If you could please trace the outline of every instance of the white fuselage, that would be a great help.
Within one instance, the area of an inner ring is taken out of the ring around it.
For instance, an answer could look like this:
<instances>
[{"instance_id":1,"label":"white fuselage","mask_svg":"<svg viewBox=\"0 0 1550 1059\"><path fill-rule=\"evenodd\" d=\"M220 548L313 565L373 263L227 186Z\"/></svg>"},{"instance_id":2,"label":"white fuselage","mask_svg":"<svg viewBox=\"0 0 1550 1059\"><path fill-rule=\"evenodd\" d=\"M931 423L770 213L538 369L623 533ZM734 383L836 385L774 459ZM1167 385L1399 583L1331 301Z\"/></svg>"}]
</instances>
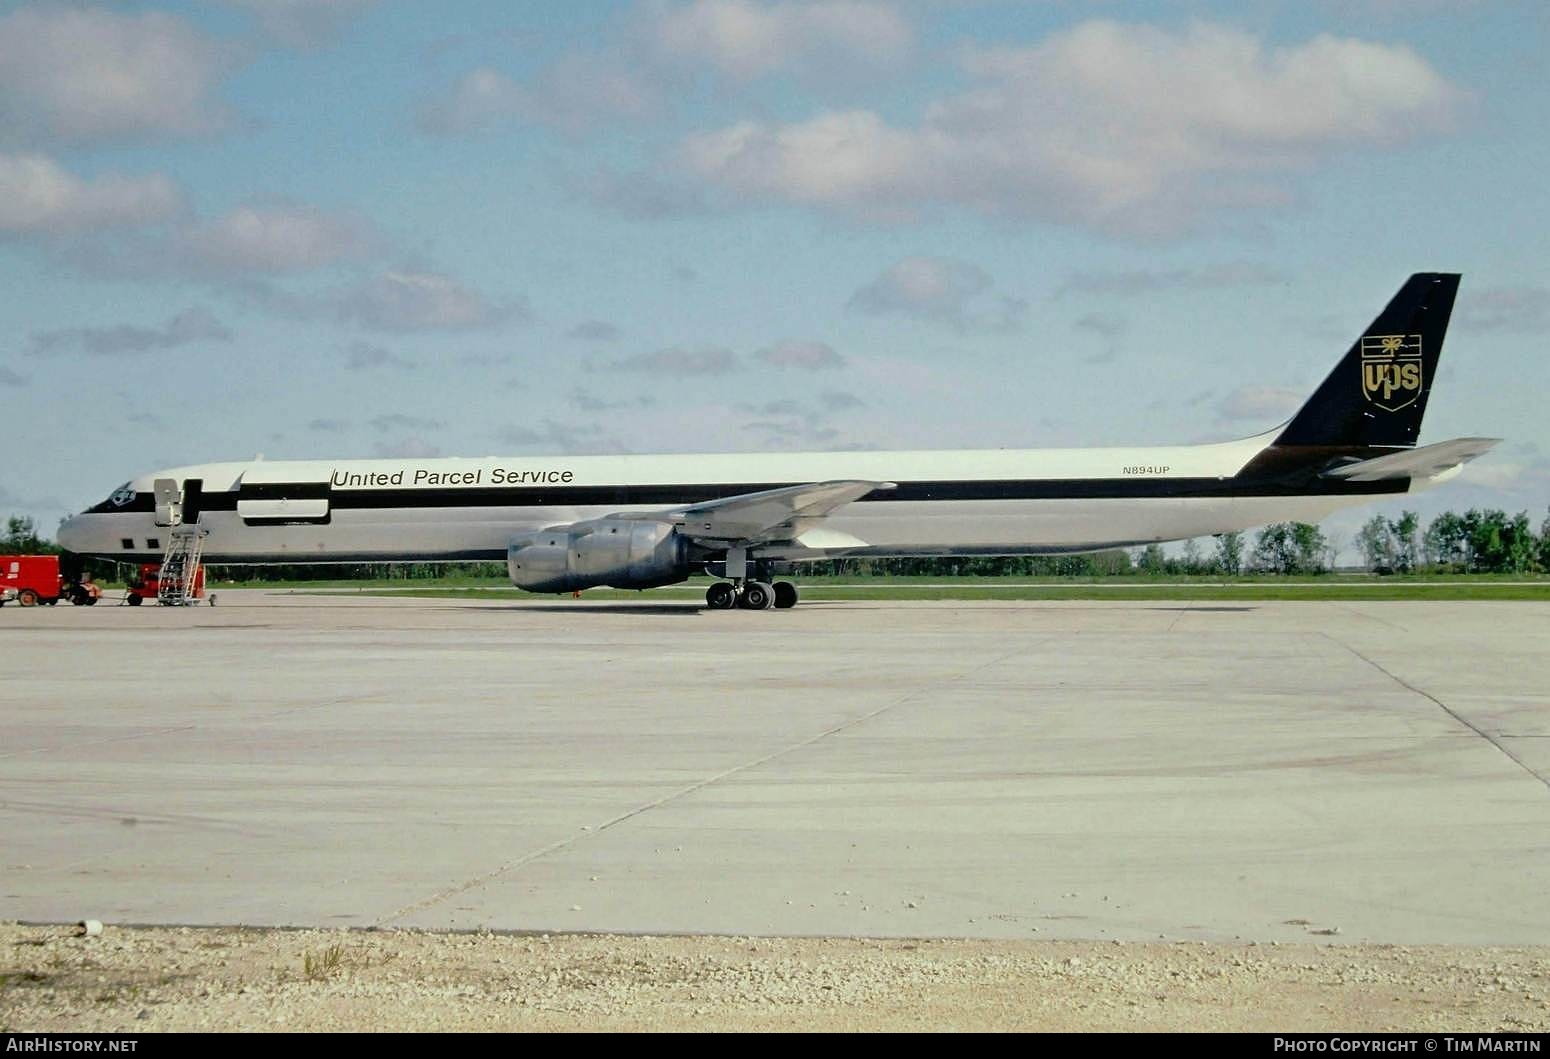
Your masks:
<instances>
[{"instance_id":1,"label":"white fuselage","mask_svg":"<svg viewBox=\"0 0 1550 1059\"><path fill-rule=\"evenodd\" d=\"M202 483L195 503L207 561L241 563L501 558L513 534L625 512L657 512L724 496L793 484L850 479L896 483L899 487L848 505L827 517L813 545L827 555L1025 554L1080 551L1240 530L1279 521L1316 521L1339 508L1372 498L1331 492L1306 495L1223 489L1274 438L1274 433L1219 444L1092 449L522 457L235 462L182 467L145 475L61 528L60 542L74 552L128 559L158 558L168 532L148 503L156 479Z\"/></svg>"}]
</instances>

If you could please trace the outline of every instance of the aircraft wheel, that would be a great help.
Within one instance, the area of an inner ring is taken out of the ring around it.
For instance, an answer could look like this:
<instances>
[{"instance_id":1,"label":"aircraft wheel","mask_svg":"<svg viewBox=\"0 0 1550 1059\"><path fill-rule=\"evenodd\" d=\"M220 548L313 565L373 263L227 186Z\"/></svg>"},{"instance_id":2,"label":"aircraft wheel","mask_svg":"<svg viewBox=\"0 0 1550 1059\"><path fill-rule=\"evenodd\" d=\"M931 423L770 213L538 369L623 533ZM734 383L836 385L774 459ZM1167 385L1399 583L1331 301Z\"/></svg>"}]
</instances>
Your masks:
<instances>
[{"instance_id":1,"label":"aircraft wheel","mask_svg":"<svg viewBox=\"0 0 1550 1059\"><path fill-rule=\"evenodd\" d=\"M30 589L24 589L19 593L17 601L20 606L29 607L37 605L39 601L39 598L35 591Z\"/></svg>"},{"instance_id":2,"label":"aircraft wheel","mask_svg":"<svg viewBox=\"0 0 1550 1059\"><path fill-rule=\"evenodd\" d=\"M741 606L750 610L766 610L774 607L775 597L773 587L766 583L754 581L750 581L746 585L740 601Z\"/></svg>"},{"instance_id":3,"label":"aircraft wheel","mask_svg":"<svg viewBox=\"0 0 1550 1059\"><path fill-rule=\"evenodd\" d=\"M798 601L798 591L795 585L789 582L780 581L773 584L774 607L778 609L788 609L794 607Z\"/></svg>"},{"instance_id":4,"label":"aircraft wheel","mask_svg":"<svg viewBox=\"0 0 1550 1059\"><path fill-rule=\"evenodd\" d=\"M131 606L140 606L143 602L143 598L138 595L131 594L127 598L126 602Z\"/></svg>"},{"instance_id":5,"label":"aircraft wheel","mask_svg":"<svg viewBox=\"0 0 1550 1059\"><path fill-rule=\"evenodd\" d=\"M731 609L737 601L734 586L727 582L717 582L709 587L706 592L706 601L709 609Z\"/></svg>"}]
</instances>

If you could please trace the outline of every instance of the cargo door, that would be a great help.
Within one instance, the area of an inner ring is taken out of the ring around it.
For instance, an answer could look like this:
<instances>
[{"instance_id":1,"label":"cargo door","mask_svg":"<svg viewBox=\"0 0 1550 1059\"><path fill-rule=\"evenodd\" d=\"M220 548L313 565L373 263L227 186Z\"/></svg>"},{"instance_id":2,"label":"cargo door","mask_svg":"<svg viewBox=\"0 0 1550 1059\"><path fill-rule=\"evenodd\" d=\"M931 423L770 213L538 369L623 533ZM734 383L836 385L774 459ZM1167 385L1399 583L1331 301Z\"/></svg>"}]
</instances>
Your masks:
<instances>
[{"instance_id":1,"label":"cargo door","mask_svg":"<svg viewBox=\"0 0 1550 1059\"><path fill-rule=\"evenodd\" d=\"M153 484L153 492L155 504L155 524L159 527L173 527L182 524L182 493L176 480L172 479L156 479Z\"/></svg>"},{"instance_id":2,"label":"cargo door","mask_svg":"<svg viewBox=\"0 0 1550 1059\"><path fill-rule=\"evenodd\" d=\"M191 478L184 481L182 495L182 517L184 522L190 524L197 524L200 518L202 506L203 479Z\"/></svg>"},{"instance_id":3,"label":"cargo door","mask_svg":"<svg viewBox=\"0 0 1550 1059\"><path fill-rule=\"evenodd\" d=\"M330 472L326 467L310 473L304 466L277 464L272 468L259 464L243 474L238 492L237 512L246 525L306 525L327 524L330 520Z\"/></svg>"}]
</instances>

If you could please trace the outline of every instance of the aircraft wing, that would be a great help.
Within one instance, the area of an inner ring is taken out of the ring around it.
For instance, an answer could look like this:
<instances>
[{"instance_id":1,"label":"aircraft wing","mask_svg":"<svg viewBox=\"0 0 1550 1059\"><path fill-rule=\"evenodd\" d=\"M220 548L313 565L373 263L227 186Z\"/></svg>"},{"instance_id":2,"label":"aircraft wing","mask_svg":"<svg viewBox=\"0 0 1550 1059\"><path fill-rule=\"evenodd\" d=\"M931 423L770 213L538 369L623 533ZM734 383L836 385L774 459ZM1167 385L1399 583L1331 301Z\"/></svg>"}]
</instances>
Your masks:
<instances>
[{"instance_id":1,"label":"aircraft wing","mask_svg":"<svg viewBox=\"0 0 1550 1059\"><path fill-rule=\"evenodd\" d=\"M1431 478L1452 470L1492 449L1502 439L1484 438L1460 438L1413 449L1406 449L1375 458L1337 466L1323 472L1324 476L1360 482L1402 478Z\"/></svg>"},{"instance_id":2,"label":"aircraft wing","mask_svg":"<svg viewBox=\"0 0 1550 1059\"><path fill-rule=\"evenodd\" d=\"M895 488L894 483L852 480L842 480L799 485L723 498L669 512L657 517L674 521L685 535L703 542L748 544L791 539L810 529L815 522L833 511L874 491Z\"/></svg>"}]
</instances>

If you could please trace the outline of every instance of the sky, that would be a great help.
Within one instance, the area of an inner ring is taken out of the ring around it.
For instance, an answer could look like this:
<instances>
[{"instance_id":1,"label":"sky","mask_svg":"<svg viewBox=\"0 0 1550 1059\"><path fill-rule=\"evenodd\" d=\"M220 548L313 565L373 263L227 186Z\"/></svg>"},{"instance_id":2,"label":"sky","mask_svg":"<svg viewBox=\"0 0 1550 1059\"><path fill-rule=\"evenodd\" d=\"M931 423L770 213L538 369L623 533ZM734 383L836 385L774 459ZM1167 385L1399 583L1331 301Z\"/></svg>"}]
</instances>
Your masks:
<instances>
[{"instance_id":1,"label":"sky","mask_svg":"<svg viewBox=\"0 0 1550 1059\"><path fill-rule=\"evenodd\" d=\"M414 3L407 0L168 0L161 2L0 4L0 511L33 516L46 531L137 473L178 464L249 458L1074 446L1212 441L1262 432L1289 416L1412 271L1465 274L1421 440L1498 435L1505 442L1446 488L1326 523L1344 541L1370 513L1490 506L1543 519L1550 496L1547 336L1550 330L1549 8L1537 0L1237 0L1231 3L921 0L624 0L614 3Z\"/></svg>"}]
</instances>

